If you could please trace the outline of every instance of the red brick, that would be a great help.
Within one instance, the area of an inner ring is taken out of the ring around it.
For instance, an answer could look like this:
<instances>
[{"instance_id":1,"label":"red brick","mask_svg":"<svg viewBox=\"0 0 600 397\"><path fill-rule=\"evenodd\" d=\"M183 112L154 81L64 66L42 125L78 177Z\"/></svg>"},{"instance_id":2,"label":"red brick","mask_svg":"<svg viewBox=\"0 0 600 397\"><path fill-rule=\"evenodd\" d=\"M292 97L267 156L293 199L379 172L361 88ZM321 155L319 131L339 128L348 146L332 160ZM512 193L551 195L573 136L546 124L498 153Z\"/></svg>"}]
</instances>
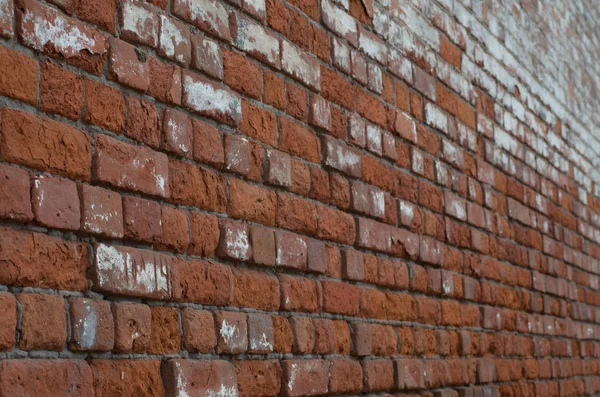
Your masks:
<instances>
[{"instance_id":1,"label":"red brick","mask_svg":"<svg viewBox=\"0 0 600 397\"><path fill-rule=\"evenodd\" d=\"M424 388L423 368L423 364L422 360L408 359L395 360L396 376L396 387L402 389Z\"/></svg>"},{"instance_id":2,"label":"red brick","mask_svg":"<svg viewBox=\"0 0 600 397\"><path fill-rule=\"evenodd\" d=\"M194 396L215 396L219 394L232 395L238 395L235 367L230 362L223 360L210 360L202 361L178 359L172 359L162 364L161 373L163 377L165 392L164 397L173 397L185 395Z\"/></svg>"},{"instance_id":3,"label":"red brick","mask_svg":"<svg viewBox=\"0 0 600 397\"><path fill-rule=\"evenodd\" d=\"M329 373L329 364L328 360L310 359L308 360L285 360L281 362L283 387L282 390L283 395L290 397L314 394L319 395L328 393Z\"/></svg>"},{"instance_id":4,"label":"red brick","mask_svg":"<svg viewBox=\"0 0 600 397\"><path fill-rule=\"evenodd\" d=\"M158 242L162 234L161 211L160 205L156 202L151 201L131 196L125 196L123 199L123 212L125 227L125 237L131 239L151 243Z\"/></svg>"},{"instance_id":5,"label":"red brick","mask_svg":"<svg viewBox=\"0 0 600 397\"><path fill-rule=\"evenodd\" d=\"M279 278L282 297L282 309L286 311L317 312L320 308L321 294L320 284L316 281L300 277L296 277L284 275L280 275Z\"/></svg>"},{"instance_id":6,"label":"red brick","mask_svg":"<svg viewBox=\"0 0 600 397\"><path fill-rule=\"evenodd\" d=\"M132 296L141 296L155 298L166 298L171 296L171 288L170 273L174 258L150 251L120 246L110 246L103 244L95 244L95 262L92 268L92 278L95 290ZM137 269L134 273L131 269L132 265Z\"/></svg>"},{"instance_id":7,"label":"red brick","mask_svg":"<svg viewBox=\"0 0 600 397\"><path fill-rule=\"evenodd\" d=\"M163 113L162 122L162 133L161 148L186 158L191 158L194 147L193 148L192 142L194 138L194 132L191 121L185 113L171 109L165 109Z\"/></svg>"},{"instance_id":8,"label":"red brick","mask_svg":"<svg viewBox=\"0 0 600 397\"><path fill-rule=\"evenodd\" d=\"M85 184L81 186L80 191L82 226L84 231L90 233L103 235L107 237L121 238L124 234L122 207L121 196L117 193L104 189Z\"/></svg>"},{"instance_id":9,"label":"red brick","mask_svg":"<svg viewBox=\"0 0 600 397\"><path fill-rule=\"evenodd\" d=\"M308 95L307 90L287 80L286 85L286 92L287 100L286 111L289 115L302 121L307 122L308 120L308 109L307 105L308 101Z\"/></svg>"},{"instance_id":10,"label":"red brick","mask_svg":"<svg viewBox=\"0 0 600 397\"><path fill-rule=\"evenodd\" d=\"M213 262L195 261L187 261L181 260L176 262L171 271L172 284L173 290L173 297L179 301L191 302L210 305L216 305L227 306L231 301L231 295L233 279L230 267Z\"/></svg>"},{"instance_id":11,"label":"red brick","mask_svg":"<svg viewBox=\"0 0 600 397\"><path fill-rule=\"evenodd\" d=\"M247 315L248 337L248 352L258 354L267 354L273 352L273 344L274 340L273 325L271 317L268 315L256 313L250 313Z\"/></svg>"},{"instance_id":12,"label":"red brick","mask_svg":"<svg viewBox=\"0 0 600 397\"><path fill-rule=\"evenodd\" d=\"M89 362L94 376L94 390L96 395L104 395L108 396L113 395L140 395L151 397L160 397L164 396L165 391L161 377L160 366L160 360L102 360L96 359Z\"/></svg>"},{"instance_id":13,"label":"red brick","mask_svg":"<svg viewBox=\"0 0 600 397\"><path fill-rule=\"evenodd\" d=\"M34 218L31 206L30 191L30 185L29 176L27 172L18 168L2 164L0 167L0 218L9 219L19 221L28 221Z\"/></svg>"},{"instance_id":14,"label":"red brick","mask_svg":"<svg viewBox=\"0 0 600 397\"><path fill-rule=\"evenodd\" d=\"M356 178L361 177L361 156L356 150L345 144L340 141L324 135L323 140L323 146L325 147L324 154L325 155L324 164L328 166Z\"/></svg>"},{"instance_id":15,"label":"red brick","mask_svg":"<svg viewBox=\"0 0 600 397\"><path fill-rule=\"evenodd\" d=\"M148 149L135 147L104 136L98 136L96 143L96 164L94 172L95 178L118 187L164 196L168 196L168 184L167 161L166 156ZM128 178L121 177L126 174Z\"/></svg>"},{"instance_id":16,"label":"red brick","mask_svg":"<svg viewBox=\"0 0 600 397\"><path fill-rule=\"evenodd\" d=\"M335 326L332 320L328 319L313 319L314 331L314 345L313 352L316 354L330 354L335 353L337 345Z\"/></svg>"},{"instance_id":17,"label":"red brick","mask_svg":"<svg viewBox=\"0 0 600 397\"><path fill-rule=\"evenodd\" d=\"M345 244L354 244L356 233L356 228L354 218L350 215L338 210L320 205L317 206L318 224L317 237L328 240Z\"/></svg>"},{"instance_id":18,"label":"red brick","mask_svg":"<svg viewBox=\"0 0 600 397\"><path fill-rule=\"evenodd\" d=\"M71 334L70 349L78 351L112 351L114 344L114 322L110 304L108 301L74 297L68 300L69 307Z\"/></svg>"},{"instance_id":19,"label":"red brick","mask_svg":"<svg viewBox=\"0 0 600 397\"><path fill-rule=\"evenodd\" d=\"M39 176L33 181L32 198L32 203L35 216L37 221L49 227L54 228L75 230L79 229L80 223L80 207L76 184L68 180L59 178Z\"/></svg>"},{"instance_id":20,"label":"red brick","mask_svg":"<svg viewBox=\"0 0 600 397\"><path fill-rule=\"evenodd\" d=\"M317 228L317 210L315 204L307 200L300 199L288 194L282 194L278 194L277 207L277 215L276 220L278 226L304 234L312 234L316 232Z\"/></svg>"},{"instance_id":21,"label":"red brick","mask_svg":"<svg viewBox=\"0 0 600 397\"><path fill-rule=\"evenodd\" d=\"M87 290L88 284L85 273L88 265L88 250L86 244L69 241L39 233L6 229L0 229L0 260L5 263L3 270L0 274L0 283L15 286L29 286L33 287L80 291Z\"/></svg>"},{"instance_id":22,"label":"red brick","mask_svg":"<svg viewBox=\"0 0 600 397\"><path fill-rule=\"evenodd\" d=\"M194 353L212 353L216 344L215 329L212 311L197 310L190 308L183 308L181 312L182 332L183 330L182 346L187 350Z\"/></svg>"},{"instance_id":23,"label":"red brick","mask_svg":"<svg viewBox=\"0 0 600 397\"><path fill-rule=\"evenodd\" d=\"M17 294L16 296L21 308L21 333L18 348L25 350L47 350L62 351L67 338L66 312L64 298L59 295L31 294Z\"/></svg>"},{"instance_id":24,"label":"red brick","mask_svg":"<svg viewBox=\"0 0 600 397\"><path fill-rule=\"evenodd\" d=\"M19 359L17 360L6 360L0 363L0 394L5 395L19 395L37 397L48 395L70 395L74 397L94 397L94 391L92 373L89 366L84 360L62 359L58 360L42 359L27 360Z\"/></svg>"},{"instance_id":25,"label":"red brick","mask_svg":"<svg viewBox=\"0 0 600 397\"><path fill-rule=\"evenodd\" d=\"M178 353L180 349L179 313L177 308L154 306L151 309L151 337L148 352L155 354L171 354Z\"/></svg>"},{"instance_id":26,"label":"red brick","mask_svg":"<svg viewBox=\"0 0 600 397\"><path fill-rule=\"evenodd\" d=\"M317 273L325 273L327 269L327 264L326 247L324 243L318 240L312 239L308 239L307 256L307 266L308 270Z\"/></svg>"},{"instance_id":27,"label":"red brick","mask_svg":"<svg viewBox=\"0 0 600 397\"><path fill-rule=\"evenodd\" d=\"M250 243L252 247L252 251L253 255L252 259L254 263L267 266L275 266L276 259L275 236L273 230L268 229L257 226L250 226Z\"/></svg>"},{"instance_id":28,"label":"red brick","mask_svg":"<svg viewBox=\"0 0 600 397\"><path fill-rule=\"evenodd\" d=\"M274 345L273 349L275 352L286 353L290 353L292 349L292 331L289 322L286 317L278 316L272 316L272 319L274 331Z\"/></svg>"},{"instance_id":29,"label":"red brick","mask_svg":"<svg viewBox=\"0 0 600 397\"><path fill-rule=\"evenodd\" d=\"M191 45L190 32L187 26L175 19L160 15L160 32L158 38L158 53L164 57L180 64L185 67L189 66L191 59Z\"/></svg>"},{"instance_id":30,"label":"red brick","mask_svg":"<svg viewBox=\"0 0 600 397\"><path fill-rule=\"evenodd\" d=\"M280 305L280 293L278 280L275 276L262 272L244 269L237 269L233 271L233 297L232 303L237 307L249 307L261 310L272 311L278 310Z\"/></svg>"},{"instance_id":31,"label":"red brick","mask_svg":"<svg viewBox=\"0 0 600 397\"><path fill-rule=\"evenodd\" d=\"M248 348L248 329L246 317L245 313L235 312L229 312L221 311L215 313L215 321L217 332L217 353L222 354L238 354L246 352Z\"/></svg>"},{"instance_id":32,"label":"red brick","mask_svg":"<svg viewBox=\"0 0 600 397\"><path fill-rule=\"evenodd\" d=\"M44 61L40 67L40 107L44 112L58 114L70 119L75 120L79 119L83 111L84 104L83 83L81 77L61 67L50 61Z\"/></svg>"},{"instance_id":33,"label":"red brick","mask_svg":"<svg viewBox=\"0 0 600 397\"><path fill-rule=\"evenodd\" d=\"M276 261L277 266L286 267L301 270L306 270L308 261L308 244L306 238L292 233L281 231L276 231L275 236L276 248L277 252Z\"/></svg>"},{"instance_id":34,"label":"red brick","mask_svg":"<svg viewBox=\"0 0 600 397\"><path fill-rule=\"evenodd\" d=\"M308 197L325 203L329 202L330 195L330 191L329 174L324 170L320 168L313 167L309 167L310 177L311 179L309 192Z\"/></svg>"},{"instance_id":35,"label":"red brick","mask_svg":"<svg viewBox=\"0 0 600 397\"><path fill-rule=\"evenodd\" d=\"M122 93L116 88L104 85L93 80L85 79L86 103L86 109L84 121L89 124L93 124L100 127L117 133L121 133L125 126L125 102Z\"/></svg>"},{"instance_id":36,"label":"red brick","mask_svg":"<svg viewBox=\"0 0 600 397\"><path fill-rule=\"evenodd\" d=\"M77 13L77 17L96 25L101 28L114 34L115 28L116 0L99 0L101 1L89 2L81 1L77 3L76 11Z\"/></svg>"},{"instance_id":37,"label":"red brick","mask_svg":"<svg viewBox=\"0 0 600 397\"><path fill-rule=\"evenodd\" d=\"M363 372L364 376L364 391L372 392L389 390L393 388L394 384L394 368L392 360L376 359L378 360L366 360L362 361Z\"/></svg>"},{"instance_id":38,"label":"red brick","mask_svg":"<svg viewBox=\"0 0 600 397\"><path fill-rule=\"evenodd\" d=\"M352 83L337 72L321 66L321 85L322 95L327 99L347 109L353 109L353 99L354 95L352 85Z\"/></svg>"},{"instance_id":39,"label":"red brick","mask_svg":"<svg viewBox=\"0 0 600 397\"><path fill-rule=\"evenodd\" d=\"M363 372L359 361L346 358L335 358L330 360L330 368L329 391L331 393L337 394L360 393L363 389Z\"/></svg>"},{"instance_id":40,"label":"red brick","mask_svg":"<svg viewBox=\"0 0 600 397\"><path fill-rule=\"evenodd\" d=\"M223 77L223 61L220 47L218 43L206 37L199 35L191 35L191 47L192 51L191 62L192 67L214 78L221 80Z\"/></svg>"},{"instance_id":41,"label":"red brick","mask_svg":"<svg viewBox=\"0 0 600 397\"><path fill-rule=\"evenodd\" d=\"M178 105L182 104L182 76L181 69L175 65L162 63L151 56L148 61L149 65L150 74L149 78L150 82L147 92L150 95L161 101Z\"/></svg>"},{"instance_id":42,"label":"red brick","mask_svg":"<svg viewBox=\"0 0 600 397\"><path fill-rule=\"evenodd\" d=\"M398 343L398 338L395 330L390 326L376 324L362 323L356 323L352 325L353 333L353 342L354 354L360 356L390 356L396 354Z\"/></svg>"},{"instance_id":43,"label":"red brick","mask_svg":"<svg viewBox=\"0 0 600 397\"><path fill-rule=\"evenodd\" d=\"M264 71L263 80L263 99L264 103L268 104L282 111L286 105L285 88L284 80L280 77L269 71Z\"/></svg>"},{"instance_id":44,"label":"red brick","mask_svg":"<svg viewBox=\"0 0 600 397\"><path fill-rule=\"evenodd\" d=\"M283 151L288 153L291 155L300 157L310 162L320 163L320 142L317 136L299 124L290 120L289 118L279 117L280 129L280 144L279 148Z\"/></svg>"},{"instance_id":45,"label":"red brick","mask_svg":"<svg viewBox=\"0 0 600 397\"><path fill-rule=\"evenodd\" d=\"M240 131L249 137L254 138L264 143L274 147L277 147L277 122L275 116L269 110L258 107L246 101L242 101L242 121L240 127Z\"/></svg>"},{"instance_id":46,"label":"red brick","mask_svg":"<svg viewBox=\"0 0 600 397\"><path fill-rule=\"evenodd\" d=\"M108 48L108 44L104 35L84 23L69 17L51 7L34 0L23 0L17 8L18 31L21 41L27 46L51 56L65 60L76 67L82 68L91 73L101 75ZM56 34L39 35L39 31L56 32Z\"/></svg>"},{"instance_id":47,"label":"red brick","mask_svg":"<svg viewBox=\"0 0 600 397\"><path fill-rule=\"evenodd\" d=\"M236 94L223 85L217 84L196 74L188 72L183 72L182 80L183 84L183 94L182 101L184 105L193 111L199 114L233 126L237 126L241 123L242 115L241 98ZM218 97L218 102L208 98L215 98Z\"/></svg>"},{"instance_id":48,"label":"red brick","mask_svg":"<svg viewBox=\"0 0 600 397\"><path fill-rule=\"evenodd\" d=\"M232 362L235 367L240 397L261 396L273 396L278 395L281 387L281 368L278 360L237 360Z\"/></svg>"},{"instance_id":49,"label":"red brick","mask_svg":"<svg viewBox=\"0 0 600 397\"><path fill-rule=\"evenodd\" d=\"M14 110L4 109L1 119L2 127L2 132L0 152L4 160L41 170L57 173L74 178L88 180L90 176L91 164L91 146L89 137L81 131L61 123L47 119L40 118L32 114Z\"/></svg>"},{"instance_id":50,"label":"red brick","mask_svg":"<svg viewBox=\"0 0 600 397\"><path fill-rule=\"evenodd\" d=\"M264 177L265 182L286 188L292 187L292 163L291 158L288 154L275 150L267 150L267 164Z\"/></svg>"},{"instance_id":51,"label":"red brick","mask_svg":"<svg viewBox=\"0 0 600 397\"><path fill-rule=\"evenodd\" d=\"M262 92L262 76L261 69L255 64L243 56L231 51L225 51L223 59L224 75L223 81L230 87L243 94L256 99L260 99Z\"/></svg>"},{"instance_id":52,"label":"red brick","mask_svg":"<svg viewBox=\"0 0 600 397\"><path fill-rule=\"evenodd\" d=\"M161 220L162 232L159 246L160 248L165 247L170 250L173 250L180 253L186 252L190 241L189 227L187 215L185 211L165 206L161 206Z\"/></svg>"},{"instance_id":53,"label":"red brick","mask_svg":"<svg viewBox=\"0 0 600 397\"><path fill-rule=\"evenodd\" d=\"M365 91L356 88L355 93L355 99L356 109L359 114L374 123L375 123L384 128L387 126L387 121L385 105L378 99Z\"/></svg>"},{"instance_id":54,"label":"red brick","mask_svg":"<svg viewBox=\"0 0 600 397\"><path fill-rule=\"evenodd\" d=\"M219 221L220 237L220 241L217 250L217 256L233 260L244 261L249 260L252 255L251 247L249 240L248 225L245 223L237 222L227 219L222 219Z\"/></svg>"},{"instance_id":55,"label":"red brick","mask_svg":"<svg viewBox=\"0 0 600 397\"><path fill-rule=\"evenodd\" d=\"M150 87L150 63L144 53L140 52L132 45L120 40L113 38L110 42L110 51L108 75L110 79L128 87L144 92ZM81 5L87 2L80 2Z\"/></svg>"},{"instance_id":56,"label":"red brick","mask_svg":"<svg viewBox=\"0 0 600 397\"><path fill-rule=\"evenodd\" d=\"M171 198L174 202L187 205L193 205L200 208L212 211L220 212L224 212L226 203L225 180L224 176L203 168L196 167L188 163L173 161L169 161L169 174Z\"/></svg>"},{"instance_id":57,"label":"red brick","mask_svg":"<svg viewBox=\"0 0 600 397\"><path fill-rule=\"evenodd\" d=\"M126 353L144 353L150 345L152 316L150 307L142 304L125 302L112 303L112 311L114 319L114 347L117 352Z\"/></svg>"},{"instance_id":58,"label":"red brick","mask_svg":"<svg viewBox=\"0 0 600 397\"><path fill-rule=\"evenodd\" d=\"M15 298L11 293L2 292L0 295L0 319L3 325L0 331L0 351L11 351L16 343L17 313L17 307Z\"/></svg>"},{"instance_id":59,"label":"red brick","mask_svg":"<svg viewBox=\"0 0 600 397\"><path fill-rule=\"evenodd\" d=\"M160 22L158 13L151 7L143 2L134 0L127 0L121 4L120 15L120 36L124 39L133 43L144 44L153 47L157 47L158 43L159 28Z\"/></svg>"},{"instance_id":60,"label":"red brick","mask_svg":"<svg viewBox=\"0 0 600 397\"><path fill-rule=\"evenodd\" d=\"M290 318L290 325L292 330L293 342L292 351L296 354L305 354L310 353L313 351L315 339L315 333L313 321L311 318L305 317L297 317L295 318Z\"/></svg>"},{"instance_id":61,"label":"red brick","mask_svg":"<svg viewBox=\"0 0 600 397\"><path fill-rule=\"evenodd\" d=\"M15 20L14 11L14 4L13 0L3 0L3 4L4 10L0 16L0 36L7 38L12 38L14 35L14 18Z\"/></svg>"},{"instance_id":62,"label":"red brick","mask_svg":"<svg viewBox=\"0 0 600 397\"><path fill-rule=\"evenodd\" d=\"M160 123L157 111L153 103L133 96L127 96L126 101L127 117L125 127L125 134L133 139L146 144L154 148L158 148L160 141Z\"/></svg>"},{"instance_id":63,"label":"red brick","mask_svg":"<svg viewBox=\"0 0 600 397\"><path fill-rule=\"evenodd\" d=\"M192 120L194 137L193 154L195 160L211 165L220 169L224 162L224 152L222 138L218 129L204 122L197 120Z\"/></svg>"},{"instance_id":64,"label":"red brick","mask_svg":"<svg viewBox=\"0 0 600 397\"><path fill-rule=\"evenodd\" d=\"M195 255L209 257L214 256L219 240L219 230L217 216L202 213L196 211L192 211L189 216L190 224L190 239L189 252Z\"/></svg>"}]
</instances>

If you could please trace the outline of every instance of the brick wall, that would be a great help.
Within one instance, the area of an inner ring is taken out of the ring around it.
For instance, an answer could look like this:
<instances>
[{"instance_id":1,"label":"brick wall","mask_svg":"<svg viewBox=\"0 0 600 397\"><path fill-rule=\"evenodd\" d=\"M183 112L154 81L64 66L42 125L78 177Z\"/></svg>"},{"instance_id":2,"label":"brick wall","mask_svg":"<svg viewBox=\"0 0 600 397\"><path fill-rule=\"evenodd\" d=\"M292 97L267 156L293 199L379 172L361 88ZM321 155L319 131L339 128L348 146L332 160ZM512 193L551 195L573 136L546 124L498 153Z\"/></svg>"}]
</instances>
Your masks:
<instances>
[{"instance_id":1,"label":"brick wall","mask_svg":"<svg viewBox=\"0 0 600 397\"><path fill-rule=\"evenodd\" d=\"M600 142L594 134L599 125L597 22L585 2L463 0L51 0L0 0L0 396L289 396L393 393L403 396L590 396L600 392L600 295L598 291L600 243Z\"/></svg>"}]
</instances>

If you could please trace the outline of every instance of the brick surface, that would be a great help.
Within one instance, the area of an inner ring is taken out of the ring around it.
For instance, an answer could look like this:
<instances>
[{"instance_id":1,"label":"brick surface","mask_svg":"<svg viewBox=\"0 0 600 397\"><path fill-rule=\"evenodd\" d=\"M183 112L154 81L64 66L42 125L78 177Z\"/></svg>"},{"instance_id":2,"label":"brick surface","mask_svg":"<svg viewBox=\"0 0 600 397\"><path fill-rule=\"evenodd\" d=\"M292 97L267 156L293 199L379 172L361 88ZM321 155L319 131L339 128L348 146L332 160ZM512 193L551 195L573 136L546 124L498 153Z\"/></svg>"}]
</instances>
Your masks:
<instances>
[{"instance_id":1,"label":"brick surface","mask_svg":"<svg viewBox=\"0 0 600 397\"><path fill-rule=\"evenodd\" d=\"M600 393L597 361L599 329L600 189L596 68L599 12L592 2L499 1L245 0L0 0L0 357L0 396L249 396L368 395L488 397L497 396L592 396Z\"/></svg>"}]
</instances>

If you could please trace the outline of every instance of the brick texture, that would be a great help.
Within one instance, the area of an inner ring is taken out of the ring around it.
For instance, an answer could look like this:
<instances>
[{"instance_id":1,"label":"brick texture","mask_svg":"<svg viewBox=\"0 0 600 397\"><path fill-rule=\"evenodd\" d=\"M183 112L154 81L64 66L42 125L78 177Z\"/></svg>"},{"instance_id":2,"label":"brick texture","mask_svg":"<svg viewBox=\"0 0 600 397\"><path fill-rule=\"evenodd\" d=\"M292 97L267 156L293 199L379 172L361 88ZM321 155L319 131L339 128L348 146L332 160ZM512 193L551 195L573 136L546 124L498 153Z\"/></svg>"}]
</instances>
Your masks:
<instances>
[{"instance_id":1,"label":"brick texture","mask_svg":"<svg viewBox=\"0 0 600 397\"><path fill-rule=\"evenodd\" d=\"M200 396L241 397L353 395L446 397L545 396L600 396L600 124L598 7L592 1L508 0L0 0L0 396Z\"/></svg>"}]
</instances>

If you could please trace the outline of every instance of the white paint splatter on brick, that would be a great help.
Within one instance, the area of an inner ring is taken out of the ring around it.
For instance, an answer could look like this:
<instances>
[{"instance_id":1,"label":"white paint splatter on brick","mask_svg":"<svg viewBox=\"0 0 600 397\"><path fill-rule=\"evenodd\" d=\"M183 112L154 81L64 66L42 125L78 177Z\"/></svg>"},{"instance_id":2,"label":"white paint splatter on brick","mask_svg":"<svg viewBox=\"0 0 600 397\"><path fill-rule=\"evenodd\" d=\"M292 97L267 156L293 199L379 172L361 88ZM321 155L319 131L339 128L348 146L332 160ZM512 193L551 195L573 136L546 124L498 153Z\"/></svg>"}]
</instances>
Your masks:
<instances>
[{"instance_id":1,"label":"white paint splatter on brick","mask_svg":"<svg viewBox=\"0 0 600 397\"><path fill-rule=\"evenodd\" d=\"M335 6L328 0L323 0L321 3L321 10L324 24L330 29L351 42L356 42L357 38L357 29L356 20L348 14Z\"/></svg>"},{"instance_id":2,"label":"white paint splatter on brick","mask_svg":"<svg viewBox=\"0 0 600 397\"><path fill-rule=\"evenodd\" d=\"M248 19L238 16L237 21L237 37L235 41L236 46L246 52L255 52L261 54L270 63L275 66L279 67L279 40L274 36L270 34L260 25Z\"/></svg>"},{"instance_id":3,"label":"white paint splatter on brick","mask_svg":"<svg viewBox=\"0 0 600 397\"><path fill-rule=\"evenodd\" d=\"M306 84L316 89L320 89L320 68L317 61L311 56L305 53L295 46L286 41L282 41L282 69L294 77L298 78Z\"/></svg>"},{"instance_id":4,"label":"white paint splatter on brick","mask_svg":"<svg viewBox=\"0 0 600 397\"><path fill-rule=\"evenodd\" d=\"M151 44L156 47L158 35L158 24L156 18L157 15L153 13L139 3L129 0L123 5L122 15L123 23L122 29L125 31L131 32L141 38L146 36L150 36Z\"/></svg>"},{"instance_id":5,"label":"white paint splatter on brick","mask_svg":"<svg viewBox=\"0 0 600 397\"><path fill-rule=\"evenodd\" d=\"M447 115L438 107L430 102L428 102L425 108L426 116L426 120L427 124L433 127L438 129L446 134L448 131L448 124Z\"/></svg>"},{"instance_id":6,"label":"white paint splatter on brick","mask_svg":"<svg viewBox=\"0 0 600 397\"><path fill-rule=\"evenodd\" d=\"M86 316L78 321L79 326L78 331L78 340L79 346L83 349L89 349L93 347L95 343L96 336L97 320L97 316L94 307L87 302L85 304Z\"/></svg>"},{"instance_id":7,"label":"white paint splatter on brick","mask_svg":"<svg viewBox=\"0 0 600 397\"><path fill-rule=\"evenodd\" d=\"M273 345L268 339L265 333L262 333L260 337L258 339L254 338L250 340L250 345L252 350L259 351L273 351Z\"/></svg>"},{"instance_id":8,"label":"white paint splatter on brick","mask_svg":"<svg viewBox=\"0 0 600 397\"><path fill-rule=\"evenodd\" d=\"M185 62L185 54L181 53L176 53L176 48L179 46L188 42L187 38L183 36L181 31L178 26L174 24L171 20L163 15L161 17L160 45L166 56L173 58L173 57L180 62Z\"/></svg>"},{"instance_id":9,"label":"white paint splatter on brick","mask_svg":"<svg viewBox=\"0 0 600 397\"><path fill-rule=\"evenodd\" d=\"M121 292L125 292L135 289L139 289L148 294L157 293L164 295L170 295L170 286L167 265L159 259L157 260L152 252L143 253L148 256L144 259L141 250L139 255L133 255L129 252L118 249L112 246L108 246L100 243L96 249L96 270L100 287L108 287Z\"/></svg>"},{"instance_id":10,"label":"white paint splatter on brick","mask_svg":"<svg viewBox=\"0 0 600 397\"><path fill-rule=\"evenodd\" d=\"M240 97L225 89L220 88L211 83L196 80L187 74L184 79L184 91L188 105L198 112L218 112L229 115L233 117L241 115L241 102Z\"/></svg>"},{"instance_id":11,"label":"white paint splatter on brick","mask_svg":"<svg viewBox=\"0 0 600 397\"><path fill-rule=\"evenodd\" d=\"M241 229L233 229L229 228L226 232L226 240L227 252L233 257L242 260L248 259L249 255L250 245L248 240L248 236L245 230Z\"/></svg>"},{"instance_id":12,"label":"white paint splatter on brick","mask_svg":"<svg viewBox=\"0 0 600 397\"><path fill-rule=\"evenodd\" d=\"M104 44L96 41L102 37L89 34L92 32L82 31L78 26L62 15L50 9L48 9L52 19L48 19L26 10L23 16L23 24L33 24L33 35L27 34L22 35L24 42L38 50L42 51L47 44L52 45L58 53L60 53L66 57L77 56L79 52L84 50L94 54L100 54L106 51ZM102 45L102 51L97 51L98 45ZM47 6L39 5L45 8Z\"/></svg>"},{"instance_id":13,"label":"white paint splatter on brick","mask_svg":"<svg viewBox=\"0 0 600 397\"><path fill-rule=\"evenodd\" d=\"M192 16L192 20L209 24L216 32L221 32L221 30L229 31L229 15L226 9L219 3L213 0L178 0L191 11Z\"/></svg>"}]
</instances>

